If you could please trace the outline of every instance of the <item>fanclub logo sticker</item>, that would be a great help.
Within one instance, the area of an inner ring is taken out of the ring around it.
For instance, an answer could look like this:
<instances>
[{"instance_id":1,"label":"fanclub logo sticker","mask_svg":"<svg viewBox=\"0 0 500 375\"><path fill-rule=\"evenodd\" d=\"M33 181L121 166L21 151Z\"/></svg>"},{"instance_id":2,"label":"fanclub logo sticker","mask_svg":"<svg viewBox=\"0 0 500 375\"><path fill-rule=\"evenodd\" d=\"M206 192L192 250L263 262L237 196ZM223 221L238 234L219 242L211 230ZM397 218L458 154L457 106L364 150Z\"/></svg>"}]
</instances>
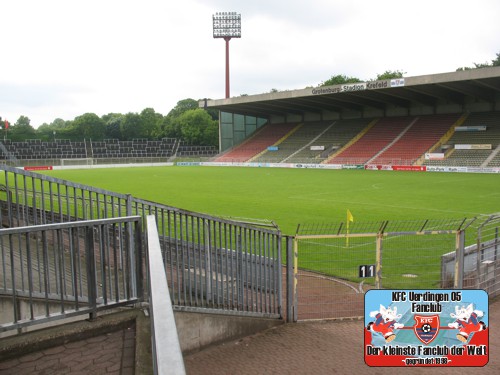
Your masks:
<instances>
[{"instance_id":1,"label":"fanclub logo sticker","mask_svg":"<svg viewBox=\"0 0 500 375\"><path fill-rule=\"evenodd\" d=\"M365 295L364 360L368 366L388 366L409 367L416 366L437 367L484 366L488 363L489 355L488 294L483 290L369 290Z\"/></svg>"},{"instance_id":2,"label":"fanclub logo sticker","mask_svg":"<svg viewBox=\"0 0 500 375\"><path fill-rule=\"evenodd\" d=\"M422 343L427 344L431 342L436 338L440 328L440 321L438 315L427 316L423 315L414 315L415 323L413 327L416 336Z\"/></svg>"}]
</instances>

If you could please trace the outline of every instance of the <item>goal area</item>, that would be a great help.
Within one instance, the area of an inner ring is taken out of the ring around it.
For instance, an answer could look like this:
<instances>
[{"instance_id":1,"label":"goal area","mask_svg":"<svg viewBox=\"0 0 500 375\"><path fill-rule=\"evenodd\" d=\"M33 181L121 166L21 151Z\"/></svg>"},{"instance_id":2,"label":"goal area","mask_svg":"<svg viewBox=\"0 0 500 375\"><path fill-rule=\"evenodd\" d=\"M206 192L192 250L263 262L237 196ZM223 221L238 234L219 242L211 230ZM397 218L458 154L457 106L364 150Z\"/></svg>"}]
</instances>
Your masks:
<instances>
[{"instance_id":1,"label":"goal area","mask_svg":"<svg viewBox=\"0 0 500 375\"><path fill-rule=\"evenodd\" d=\"M60 159L61 163L61 166L70 166L89 165L93 165L93 159L91 158L71 158L67 159L63 158L64 159Z\"/></svg>"}]
</instances>

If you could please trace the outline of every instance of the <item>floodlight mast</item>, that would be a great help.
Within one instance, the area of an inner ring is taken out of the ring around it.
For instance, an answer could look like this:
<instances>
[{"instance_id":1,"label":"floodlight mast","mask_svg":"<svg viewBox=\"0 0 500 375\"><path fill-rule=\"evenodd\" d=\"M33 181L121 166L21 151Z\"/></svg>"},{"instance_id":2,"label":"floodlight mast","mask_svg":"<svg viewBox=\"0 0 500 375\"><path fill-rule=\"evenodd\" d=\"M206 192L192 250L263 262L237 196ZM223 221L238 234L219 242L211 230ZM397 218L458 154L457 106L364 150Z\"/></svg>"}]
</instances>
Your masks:
<instances>
[{"instance_id":1,"label":"floodlight mast","mask_svg":"<svg viewBox=\"0 0 500 375\"><path fill-rule=\"evenodd\" d=\"M229 41L233 38L241 38L241 15L235 12L217 12L213 17L213 38L224 38L226 45L225 60L226 64L225 69L225 77L226 81L225 92L225 97L230 98L229 70Z\"/></svg>"}]
</instances>

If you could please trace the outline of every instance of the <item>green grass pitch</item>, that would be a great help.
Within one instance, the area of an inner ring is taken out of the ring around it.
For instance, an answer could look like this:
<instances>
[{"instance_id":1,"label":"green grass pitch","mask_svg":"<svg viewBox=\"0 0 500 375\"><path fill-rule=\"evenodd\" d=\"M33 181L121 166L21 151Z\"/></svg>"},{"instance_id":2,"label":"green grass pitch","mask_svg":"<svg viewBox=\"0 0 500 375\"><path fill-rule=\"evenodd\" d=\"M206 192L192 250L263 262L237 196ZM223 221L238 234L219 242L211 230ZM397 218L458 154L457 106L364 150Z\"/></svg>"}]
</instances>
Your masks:
<instances>
[{"instance_id":1,"label":"green grass pitch","mask_svg":"<svg viewBox=\"0 0 500 375\"><path fill-rule=\"evenodd\" d=\"M225 217L274 220L285 234L294 234L298 224L345 222L347 208L351 211L356 222L373 222L385 220L452 219L468 218L500 211L500 174L490 174L398 172L380 171L223 167L182 167L175 166L77 170L60 170L43 172L49 175L121 193L129 193L136 197L185 209Z\"/></svg>"},{"instance_id":2,"label":"green grass pitch","mask_svg":"<svg viewBox=\"0 0 500 375\"><path fill-rule=\"evenodd\" d=\"M428 219L438 219L446 222L500 212L500 175L487 174L399 172L381 171L223 167L174 167L146 167L45 171L48 175L120 193L131 194L136 197L196 212L239 219L258 220L271 220L278 224L284 234L294 235L298 225L345 223L347 209L351 211L356 225L366 223L421 221ZM383 241L383 287L401 287L409 282L415 288L436 288L441 286L441 254L454 250L454 234L416 239L397 236ZM299 250L299 267L358 283L358 265L375 263L375 238L366 238L352 238L348 246L346 241L313 240L302 244ZM373 277L364 280L367 285L374 285ZM404 274L417 274L418 278L408 279ZM466 241L470 244L476 240L471 236ZM327 230L321 234L332 234Z\"/></svg>"}]
</instances>

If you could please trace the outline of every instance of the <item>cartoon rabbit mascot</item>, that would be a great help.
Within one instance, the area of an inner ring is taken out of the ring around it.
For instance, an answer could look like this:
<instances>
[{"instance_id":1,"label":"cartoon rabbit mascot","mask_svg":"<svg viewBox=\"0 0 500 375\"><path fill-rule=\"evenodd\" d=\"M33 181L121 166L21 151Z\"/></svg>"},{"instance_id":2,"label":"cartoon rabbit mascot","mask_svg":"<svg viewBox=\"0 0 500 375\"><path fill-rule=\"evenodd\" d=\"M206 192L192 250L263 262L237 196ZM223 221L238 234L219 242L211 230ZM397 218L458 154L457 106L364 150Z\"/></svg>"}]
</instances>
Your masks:
<instances>
[{"instance_id":1,"label":"cartoon rabbit mascot","mask_svg":"<svg viewBox=\"0 0 500 375\"><path fill-rule=\"evenodd\" d=\"M394 309L388 308L387 309L382 305L380 305L380 310L370 312L369 316L376 319L374 322L370 322L367 326L367 330L373 332L377 332L383 335L384 338L387 344L388 343L394 340L396 336L393 329L399 329L405 326L401 323L397 323L397 320L401 318L402 314L397 314L397 307L394 307Z\"/></svg>"},{"instance_id":2,"label":"cartoon rabbit mascot","mask_svg":"<svg viewBox=\"0 0 500 375\"><path fill-rule=\"evenodd\" d=\"M473 310L473 306L471 302L467 307L462 306L461 308L455 305L455 313L450 313L450 316L456 320L455 322L447 324L451 328L458 329L457 339L465 343L468 339L471 333L481 331L486 329L486 325L483 321L479 321L479 318L483 317L483 312L479 310Z\"/></svg>"}]
</instances>

